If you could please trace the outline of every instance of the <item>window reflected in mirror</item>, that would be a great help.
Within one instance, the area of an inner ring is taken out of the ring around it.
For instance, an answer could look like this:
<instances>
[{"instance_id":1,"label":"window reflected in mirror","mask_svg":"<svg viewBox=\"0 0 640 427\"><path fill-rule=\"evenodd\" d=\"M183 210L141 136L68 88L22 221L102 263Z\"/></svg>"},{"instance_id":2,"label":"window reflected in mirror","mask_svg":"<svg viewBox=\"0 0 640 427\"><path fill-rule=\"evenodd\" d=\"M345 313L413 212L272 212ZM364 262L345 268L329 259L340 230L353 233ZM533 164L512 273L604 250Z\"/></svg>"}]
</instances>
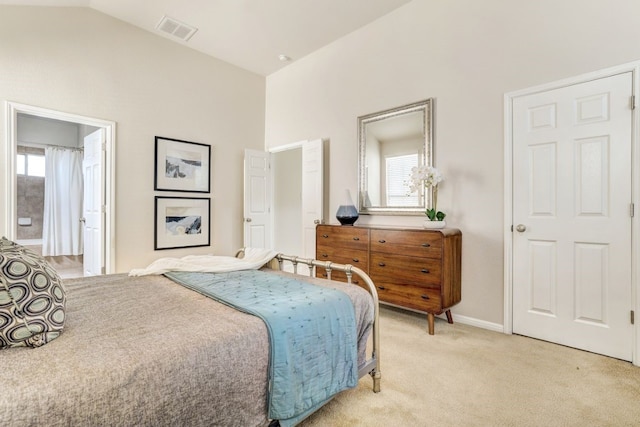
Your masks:
<instances>
[{"instance_id":1,"label":"window reflected in mirror","mask_svg":"<svg viewBox=\"0 0 640 427\"><path fill-rule=\"evenodd\" d=\"M409 187L409 178L413 167L432 164L432 99L364 116L358 118L359 133L359 211L364 214L424 214L426 203L424 191L417 193L411 193Z\"/></svg>"}]
</instances>

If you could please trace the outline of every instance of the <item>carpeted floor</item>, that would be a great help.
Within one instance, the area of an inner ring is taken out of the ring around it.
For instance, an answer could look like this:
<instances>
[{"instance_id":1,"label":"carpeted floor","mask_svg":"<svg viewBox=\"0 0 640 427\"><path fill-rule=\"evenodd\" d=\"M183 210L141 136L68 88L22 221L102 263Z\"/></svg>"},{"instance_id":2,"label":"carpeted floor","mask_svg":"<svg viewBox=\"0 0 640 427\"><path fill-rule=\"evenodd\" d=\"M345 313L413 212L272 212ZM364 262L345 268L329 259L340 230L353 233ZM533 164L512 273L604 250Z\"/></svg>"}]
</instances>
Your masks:
<instances>
[{"instance_id":1,"label":"carpeted floor","mask_svg":"<svg viewBox=\"0 0 640 427\"><path fill-rule=\"evenodd\" d=\"M640 368L626 362L520 336L507 335L456 323L452 325L436 319L436 336L426 334L426 316L382 306L381 311L381 392L376 394L371 391L371 377L362 378L355 389L343 392L300 425L305 427L318 426L602 426L640 426Z\"/></svg>"}]
</instances>

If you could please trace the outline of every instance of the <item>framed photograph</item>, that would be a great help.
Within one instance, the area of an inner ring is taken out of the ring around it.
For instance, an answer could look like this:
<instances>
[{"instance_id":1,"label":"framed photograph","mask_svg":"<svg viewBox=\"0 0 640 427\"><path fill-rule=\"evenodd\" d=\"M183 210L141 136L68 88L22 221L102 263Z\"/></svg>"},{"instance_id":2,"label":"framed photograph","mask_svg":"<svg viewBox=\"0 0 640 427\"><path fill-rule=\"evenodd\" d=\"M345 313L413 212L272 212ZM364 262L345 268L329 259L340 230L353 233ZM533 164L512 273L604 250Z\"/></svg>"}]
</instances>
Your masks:
<instances>
[{"instance_id":1,"label":"framed photograph","mask_svg":"<svg viewBox=\"0 0 640 427\"><path fill-rule=\"evenodd\" d=\"M154 249L158 250L204 246L210 246L210 198L167 197L155 196L155 218Z\"/></svg>"},{"instance_id":2,"label":"framed photograph","mask_svg":"<svg viewBox=\"0 0 640 427\"><path fill-rule=\"evenodd\" d=\"M194 192L210 193L210 171L211 145L155 136L155 171L154 190L159 191Z\"/></svg>"}]
</instances>

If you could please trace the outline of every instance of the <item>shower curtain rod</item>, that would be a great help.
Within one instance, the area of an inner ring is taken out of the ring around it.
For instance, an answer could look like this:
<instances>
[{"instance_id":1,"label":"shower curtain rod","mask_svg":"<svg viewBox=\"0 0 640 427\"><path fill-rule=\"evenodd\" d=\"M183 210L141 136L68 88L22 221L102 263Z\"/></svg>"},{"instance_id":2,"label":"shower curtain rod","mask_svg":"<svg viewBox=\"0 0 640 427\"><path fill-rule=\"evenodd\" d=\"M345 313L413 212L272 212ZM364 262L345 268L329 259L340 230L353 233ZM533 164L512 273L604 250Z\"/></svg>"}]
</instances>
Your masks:
<instances>
[{"instance_id":1,"label":"shower curtain rod","mask_svg":"<svg viewBox=\"0 0 640 427\"><path fill-rule=\"evenodd\" d=\"M28 143L22 142L18 142L17 145L18 147L23 146L23 147L44 148L54 148L71 150L82 151L84 150L84 147L74 147L64 146L53 144L46 144L27 142Z\"/></svg>"}]
</instances>

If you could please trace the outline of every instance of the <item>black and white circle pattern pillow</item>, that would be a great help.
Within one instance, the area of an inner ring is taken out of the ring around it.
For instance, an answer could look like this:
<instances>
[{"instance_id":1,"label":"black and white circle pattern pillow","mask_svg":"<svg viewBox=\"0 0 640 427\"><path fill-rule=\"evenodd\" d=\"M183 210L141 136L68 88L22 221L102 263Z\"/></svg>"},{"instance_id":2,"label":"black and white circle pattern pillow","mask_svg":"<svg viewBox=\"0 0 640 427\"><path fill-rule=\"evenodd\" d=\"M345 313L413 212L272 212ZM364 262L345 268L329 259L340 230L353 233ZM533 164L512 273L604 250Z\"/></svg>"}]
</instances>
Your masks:
<instances>
[{"instance_id":1,"label":"black and white circle pattern pillow","mask_svg":"<svg viewBox=\"0 0 640 427\"><path fill-rule=\"evenodd\" d=\"M64 327L66 297L60 277L52 267L39 255L3 237L0 241L0 349L11 347L39 347L51 341L60 335Z\"/></svg>"}]
</instances>

